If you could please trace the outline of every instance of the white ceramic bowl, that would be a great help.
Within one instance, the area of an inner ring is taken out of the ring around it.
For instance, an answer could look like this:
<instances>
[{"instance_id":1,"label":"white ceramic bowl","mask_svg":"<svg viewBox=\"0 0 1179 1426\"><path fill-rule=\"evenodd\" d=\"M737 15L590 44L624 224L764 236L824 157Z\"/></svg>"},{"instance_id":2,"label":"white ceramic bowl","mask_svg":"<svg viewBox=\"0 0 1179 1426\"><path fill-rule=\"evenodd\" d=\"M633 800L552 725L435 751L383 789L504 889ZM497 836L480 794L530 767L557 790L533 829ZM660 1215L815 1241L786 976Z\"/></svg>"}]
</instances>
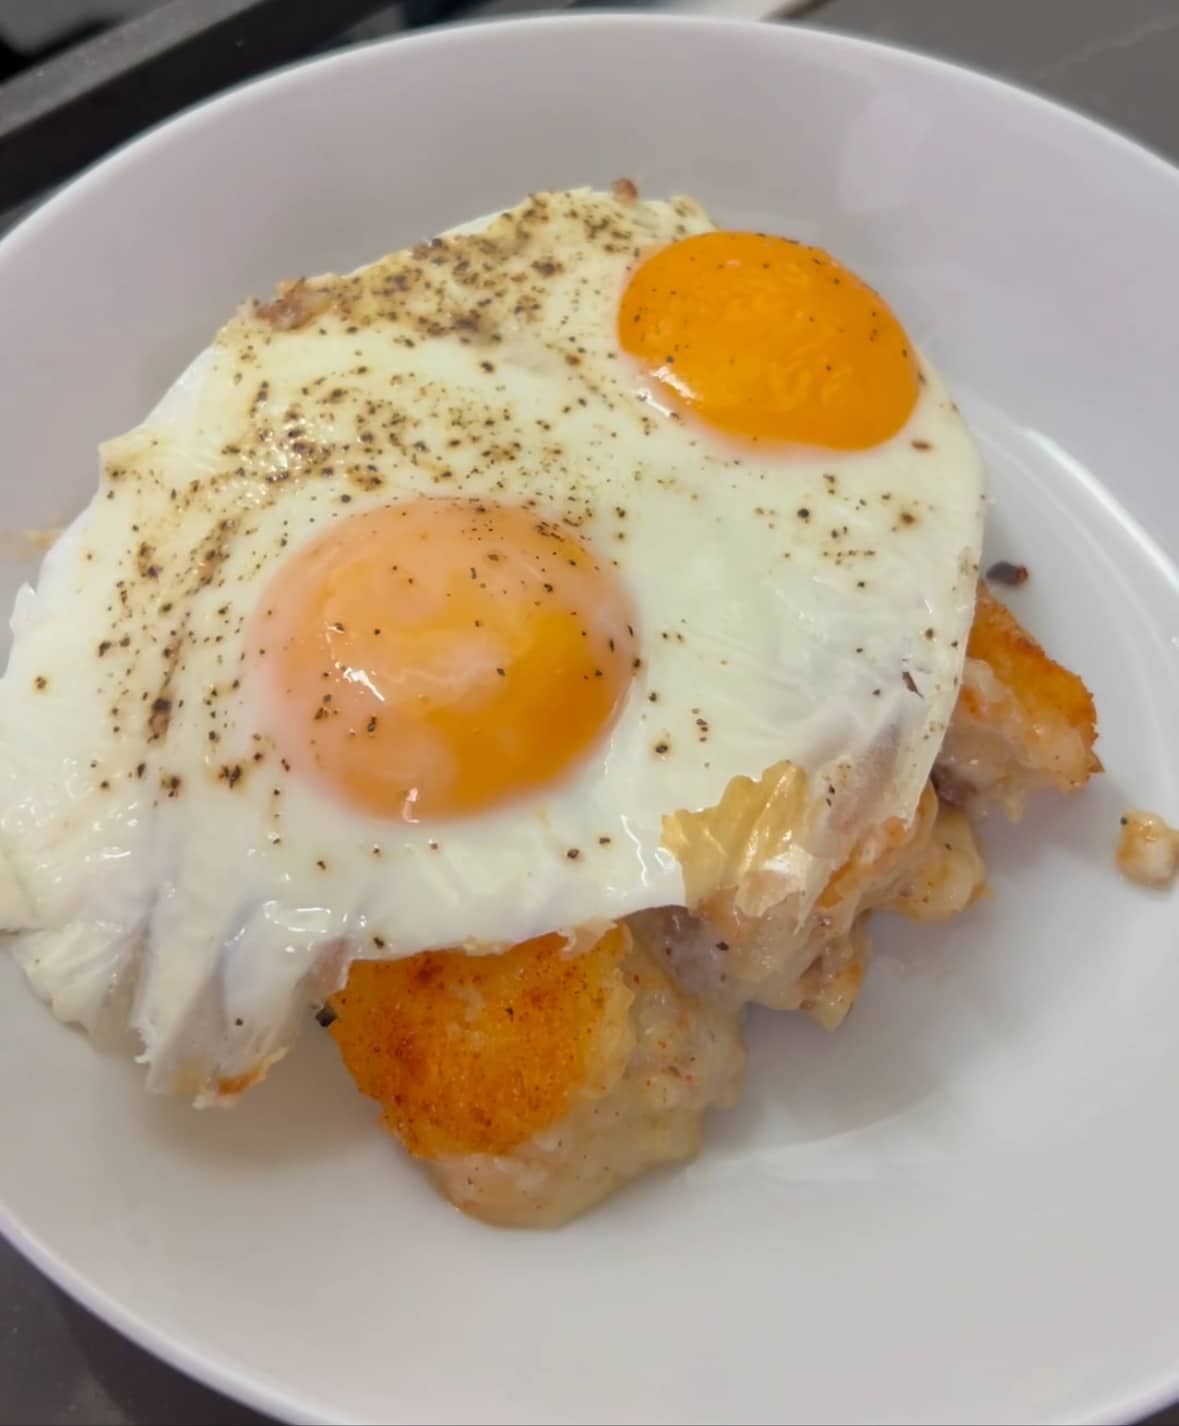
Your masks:
<instances>
[{"instance_id":1,"label":"white ceramic bowl","mask_svg":"<svg viewBox=\"0 0 1179 1426\"><path fill-rule=\"evenodd\" d=\"M1020 827L987 831L994 898L948 929L888 926L861 1006L834 1038L795 1018L756 1021L748 1096L692 1166L642 1183L585 1220L552 1236L498 1233L461 1219L435 1198L382 1135L324 1042L312 1039L233 1115L203 1115L141 1094L134 1069L52 1022L7 962L0 966L0 1224L16 1244L87 1305L175 1364L282 1417L320 1421L1075 1420L1129 1416L1179 1389L1179 1155L1174 1128L1179 1092L1179 903L1119 884L1110 861L1119 811L1143 800L1179 819L1179 584L1164 551L1179 549L1175 381L1179 326L1179 175L1155 158L1085 119L960 69L863 42L785 27L593 16L453 29L332 56L240 90L150 134L67 188L0 246L4 526L54 525L80 507L95 480L95 442L135 421L240 300L286 275L352 265L543 188L636 177L650 194L689 190L727 223L766 226L825 243L882 288L955 388L994 469L993 551L1032 565L1018 611L1096 691L1109 776L1074 803L1044 800ZM32 566L16 536L4 543L4 596Z\"/></svg>"}]
</instances>

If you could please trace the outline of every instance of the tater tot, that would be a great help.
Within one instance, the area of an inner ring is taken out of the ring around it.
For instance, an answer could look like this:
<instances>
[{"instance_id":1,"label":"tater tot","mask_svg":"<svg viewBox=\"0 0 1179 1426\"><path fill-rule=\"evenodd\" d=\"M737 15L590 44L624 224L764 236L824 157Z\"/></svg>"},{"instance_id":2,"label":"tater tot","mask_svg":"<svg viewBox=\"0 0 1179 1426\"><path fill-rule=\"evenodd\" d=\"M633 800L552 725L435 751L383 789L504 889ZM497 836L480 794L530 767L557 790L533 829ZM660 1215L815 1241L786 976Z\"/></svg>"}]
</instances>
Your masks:
<instances>
[{"instance_id":1,"label":"tater tot","mask_svg":"<svg viewBox=\"0 0 1179 1426\"><path fill-rule=\"evenodd\" d=\"M454 1154L505 1154L565 1116L580 1099L604 1094L621 1075L632 1044L628 1012L633 998L619 967L631 944L628 930L617 925L581 954L570 954L565 937L554 933L516 946L501 954L470 955L457 951L428 952L400 961L358 961L352 966L346 986L330 1002L336 1017L330 1030L359 1089L381 1103L387 1125L414 1155L429 1158Z\"/></svg>"}]
</instances>

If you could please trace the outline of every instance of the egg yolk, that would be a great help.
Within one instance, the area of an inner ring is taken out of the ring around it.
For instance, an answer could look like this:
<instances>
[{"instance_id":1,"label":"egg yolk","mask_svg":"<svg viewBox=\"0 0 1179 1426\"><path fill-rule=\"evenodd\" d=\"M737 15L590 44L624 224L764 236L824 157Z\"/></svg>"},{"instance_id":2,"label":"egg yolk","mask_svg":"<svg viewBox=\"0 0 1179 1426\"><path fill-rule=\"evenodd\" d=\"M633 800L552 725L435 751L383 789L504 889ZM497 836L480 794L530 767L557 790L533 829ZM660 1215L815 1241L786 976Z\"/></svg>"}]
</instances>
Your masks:
<instances>
[{"instance_id":1,"label":"egg yolk","mask_svg":"<svg viewBox=\"0 0 1179 1426\"><path fill-rule=\"evenodd\" d=\"M250 660L261 676L270 732L282 757L363 812L412 822L481 812L539 788L570 770L609 729L627 690L636 661L633 611L624 588L567 528L520 507L449 499L422 498L346 518L288 559L273 578L255 614L247 642Z\"/></svg>"},{"instance_id":2,"label":"egg yolk","mask_svg":"<svg viewBox=\"0 0 1179 1426\"><path fill-rule=\"evenodd\" d=\"M617 317L621 348L639 360L662 395L717 429L739 437L853 450L875 446L895 434L909 417L918 396L919 368L907 335L891 310L872 289L823 250L778 237L742 232L708 232L672 243L642 261L629 279Z\"/></svg>"}]
</instances>

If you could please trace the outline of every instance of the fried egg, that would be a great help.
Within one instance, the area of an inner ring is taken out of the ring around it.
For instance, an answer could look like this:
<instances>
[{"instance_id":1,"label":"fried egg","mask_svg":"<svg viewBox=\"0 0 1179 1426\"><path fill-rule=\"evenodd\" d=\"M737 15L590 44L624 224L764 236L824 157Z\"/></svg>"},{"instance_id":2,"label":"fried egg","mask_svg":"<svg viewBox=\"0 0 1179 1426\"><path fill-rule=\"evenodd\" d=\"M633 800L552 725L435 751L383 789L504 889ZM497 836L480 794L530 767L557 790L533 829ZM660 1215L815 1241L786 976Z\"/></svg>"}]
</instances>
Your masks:
<instances>
[{"instance_id":1,"label":"fried egg","mask_svg":"<svg viewBox=\"0 0 1179 1426\"><path fill-rule=\"evenodd\" d=\"M284 1052L306 1009L340 986L352 958L398 958L436 947L489 953L555 932L589 935L637 911L700 899L667 820L712 808L785 762L804 776L812 809L803 835L719 851L795 890L804 915L865 827L914 813L955 701L974 600L985 489L980 459L945 387L881 297L829 254L776 236L718 231L694 201L643 202L627 187L538 195L490 221L386 258L349 276L300 281L235 316L140 426L103 446L100 488L16 601L11 658L0 688L0 915L32 984L61 1017L90 1027L126 1017L141 1042L151 1088L230 1099Z\"/></svg>"}]
</instances>

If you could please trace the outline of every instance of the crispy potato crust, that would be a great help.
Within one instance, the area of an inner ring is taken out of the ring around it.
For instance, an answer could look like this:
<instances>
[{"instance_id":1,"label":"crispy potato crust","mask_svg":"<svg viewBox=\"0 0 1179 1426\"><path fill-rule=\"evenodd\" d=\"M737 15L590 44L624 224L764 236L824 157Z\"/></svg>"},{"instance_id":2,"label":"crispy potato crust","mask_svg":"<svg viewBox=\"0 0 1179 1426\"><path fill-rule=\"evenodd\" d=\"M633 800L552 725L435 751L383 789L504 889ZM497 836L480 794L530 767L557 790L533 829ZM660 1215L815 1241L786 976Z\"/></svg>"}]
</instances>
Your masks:
<instances>
[{"instance_id":1,"label":"crispy potato crust","mask_svg":"<svg viewBox=\"0 0 1179 1426\"><path fill-rule=\"evenodd\" d=\"M566 938L557 933L526 942L500 955L471 956L455 951L432 952L393 962L356 961L345 986L329 1003L336 1016L330 1031L360 1090L382 1103L386 1123L414 1155L505 1154L565 1116L579 1099L605 1093L621 1073L630 1048L629 1008L633 997L619 968L630 945L629 931L617 925L581 955L568 955Z\"/></svg>"},{"instance_id":2,"label":"crispy potato crust","mask_svg":"<svg viewBox=\"0 0 1179 1426\"><path fill-rule=\"evenodd\" d=\"M1098 728L1094 698L1080 677L1053 660L1007 608L991 594L984 581L979 586L976 610L967 648L967 658L983 661L1031 725L1044 731L1048 738L1067 729L1079 735L1084 748L1083 778L1102 769L1094 748ZM1003 717L1003 706L989 706L985 697L967 684L960 697L963 710L986 721L989 715Z\"/></svg>"}]
</instances>

